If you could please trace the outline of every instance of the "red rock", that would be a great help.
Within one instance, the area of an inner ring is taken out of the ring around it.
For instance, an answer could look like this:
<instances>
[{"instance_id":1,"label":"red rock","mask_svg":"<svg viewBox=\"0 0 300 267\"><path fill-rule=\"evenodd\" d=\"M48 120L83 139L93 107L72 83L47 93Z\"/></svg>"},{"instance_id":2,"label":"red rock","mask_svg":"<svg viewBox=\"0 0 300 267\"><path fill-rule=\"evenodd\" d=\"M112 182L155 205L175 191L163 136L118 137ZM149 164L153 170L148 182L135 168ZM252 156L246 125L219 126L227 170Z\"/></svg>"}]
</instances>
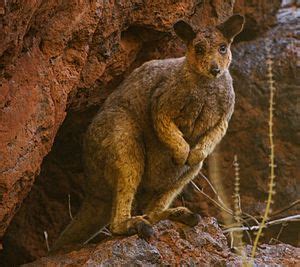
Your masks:
<instances>
[{"instance_id":1,"label":"red rock","mask_svg":"<svg viewBox=\"0 0 300 267\"><path fill-rule=\"evenodd\" d=\"M1 42L0 50L2 55L0 59L1 73L1 90L0 99L1 107L0 122L1 128L0 151L1 158L0 162L1 178L0 182L1 194L0 217L1 224L0 231L0 236L2 236L15 211L30 190L36 176L39 172L43 157L50 151L55 135L65 116L65 111L68 94L78 83L81 71L87 57L89 48L87 44L92 36L97 25L98 20L95 14L99 4L92 3L88 4L82 2L75 5L65 5L49 1L43 3L39 1L28 1L24 3L14 2L6 2L5 11L5 16L0 19L2 25L0 35L4 38ZM72 59L71 51L77 56Z\"/></svg>"},{"instance_id":2,"label":"red rock","mask_svg":"<svg viewBox=\"0 0 300 267\"><path fill-rule=\"evenodd\" d=\"M239 39L248 40L254 39L273 26L277 24L276 17L277 12L281 5L282 0L275 0L271 1L265 0L251 0L253 1L245 0L237 0L234 9L234 13L240 13L245 14L246 20L245 28L243 32L239 37Z\"/></svg>"},{"instance_id":3,"label":"red rock","mask_svg":"<svg viewBox=\"0 0 300 267\"><path fill-rule=\"evenodd\" d=\"M63 253L42 258L35 262L24 265L29 267L40 266L61 266L93 266L106 265L110 266L115 265L136 265L140 266L149 265L169 265L173 266L178 265L225 266L242 266L241 258L231 252L227 245L226 239L214 218L206 218L201 220L198 226L191 228L168 221L163 221L155 226L155 237L152 238L149 243L139 238L135 235L130 237L116 238L109 239L96 245L90 245L78 250L67 253ZM256 264L295 266L300 263L300 249L284 244L275 246L266 245L259 249L255 261ZM249 256L246 260L250 261Z\"/></svg>"}]
</instances>

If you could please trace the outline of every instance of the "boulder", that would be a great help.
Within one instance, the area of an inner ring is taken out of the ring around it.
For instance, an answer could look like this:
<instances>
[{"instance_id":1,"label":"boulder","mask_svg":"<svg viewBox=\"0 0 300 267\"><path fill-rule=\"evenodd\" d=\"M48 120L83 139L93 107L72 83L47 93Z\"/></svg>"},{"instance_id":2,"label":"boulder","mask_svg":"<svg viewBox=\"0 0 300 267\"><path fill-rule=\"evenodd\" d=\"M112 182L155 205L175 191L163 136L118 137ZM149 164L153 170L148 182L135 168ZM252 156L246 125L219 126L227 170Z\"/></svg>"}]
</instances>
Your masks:
<instances>
[{"instance_id":1,"label":"boulder","mask_svg":"<svg viewBox=\"0 0 300 267\"><path fill-rule=\"evenodd\" d=\"M206 218L201 220L198 226L191 228L175 223L168 221L163 221L155 226L155 236L148 242L139 238L135 235L130 237L122 237L110 238L98 244L87 246L81 249L66 253L44 257L32 263L27 264L22 266L34 267L37 266L57 267L68 266L107 266L124 265L147 266L151 265L192 266L242 266L242 258L231 252L228 246L226 239L214 218ZM289 245L263 245L258 251L255 261L257 265L265 265L272 266L276 265L291 266L295 266L300 263L300 248L296 248ZM247 247L247 253L250 253L250 247ZM247 257L246 260L250 262L251 258Z\"/></svg>"}]
</instances>

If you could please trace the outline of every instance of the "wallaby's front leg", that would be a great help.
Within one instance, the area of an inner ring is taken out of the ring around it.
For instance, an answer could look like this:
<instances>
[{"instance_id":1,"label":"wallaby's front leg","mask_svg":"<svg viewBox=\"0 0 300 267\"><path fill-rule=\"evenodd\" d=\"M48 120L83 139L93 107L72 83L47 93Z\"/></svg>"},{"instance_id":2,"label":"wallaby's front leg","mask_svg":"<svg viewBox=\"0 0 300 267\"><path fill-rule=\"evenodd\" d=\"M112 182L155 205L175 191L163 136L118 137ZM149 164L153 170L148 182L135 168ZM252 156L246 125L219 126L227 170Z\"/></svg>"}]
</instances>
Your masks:
<instances>
[{"instance_id":1,"label":"wallaby's front leg","mask_svg":"<svg viewBox=\"0 0 300 267\"><path fill-rule=\"evenodd\" d=\"M178 109L176 109L169 103L162 103L157 101L152 104L152 116L154 128L160 141L167 146L170 150L172 154L174 160L176 164L181 165L185 164L189 154L190 150L189 144L185 140L183 137L183 133L177 127L172 119L178 111Z\"/></svg>"},{"instance_id":2,"label":"wallaby's front leg","mask_svg":"<svg viewBox=\"0 0 300 267\"><path fill-rule=\"evenodd\" d=\"M191 226L198 224L199 220L199 215L191 212L190 210L184 207L170 208L169 207L178 194L181 192L185 185L189 183L199 172L202 166L202 161L201 163L192 167L180 177L169 189L169 190L164 193L158 198L153 200L147 208L146 213L148 218L151 223L155 223L161 220L168 219L175 221L181 222Z\"/></svg>"},{"instance_id":3,"label":"wallaby's front leg","mask_svg":"<svg viewBox=\"0 0 300 267\"><path fill-rule=\"evenodd\" d=\"M228 127L228 121L225 119L223 119L213 128L205 135L201 138L194 148L191 149L189 156L187 161L188 165L193 166L200 163L201 162L212 152L215 147L221 140L225 134Z\"/></svg>"}]
</instances>

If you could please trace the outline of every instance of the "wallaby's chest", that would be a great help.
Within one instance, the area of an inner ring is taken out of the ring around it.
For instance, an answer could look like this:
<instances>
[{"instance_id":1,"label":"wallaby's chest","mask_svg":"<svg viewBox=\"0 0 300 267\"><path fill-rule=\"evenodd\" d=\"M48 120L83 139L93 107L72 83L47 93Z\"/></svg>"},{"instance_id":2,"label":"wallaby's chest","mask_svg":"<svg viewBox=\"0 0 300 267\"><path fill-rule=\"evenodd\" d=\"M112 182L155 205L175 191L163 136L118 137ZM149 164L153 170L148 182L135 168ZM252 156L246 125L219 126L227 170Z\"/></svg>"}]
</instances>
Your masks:
<instances>
[{"instance_id":1,"label":"wallaby's chest","mask_svg":"<svg viewBox=\"0 0 300 267\"><path fill-rule=\"evenodd\" d=\"M215 126L222 118L230 118L233 110L234 100L234 93L232 87L227 87L222 85L217 87L213 87L213 85L202 88L198 91L196 90L190 94L186 96L183 107L180 111L180 115L175 119L175 123L182 132L186 140L191 144L197 141L198 138L202 135L208 130Z\"/></svg>"}]
</instances>

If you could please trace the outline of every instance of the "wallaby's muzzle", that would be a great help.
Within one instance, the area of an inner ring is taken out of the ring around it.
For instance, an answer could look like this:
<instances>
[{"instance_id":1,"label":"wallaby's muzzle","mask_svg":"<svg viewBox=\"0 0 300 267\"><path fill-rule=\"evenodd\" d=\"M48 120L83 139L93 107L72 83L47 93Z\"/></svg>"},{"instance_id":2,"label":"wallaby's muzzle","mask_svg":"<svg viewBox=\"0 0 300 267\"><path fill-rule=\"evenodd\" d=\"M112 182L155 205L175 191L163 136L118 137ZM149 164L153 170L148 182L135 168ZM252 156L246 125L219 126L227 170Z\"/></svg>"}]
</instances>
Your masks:
<instances>
[{"instance_id":1,"label":"wallaby's muzzle","mask_svg":"<svg viewBox=\"0 0 300 267\"><path fill-rule=\"evenodd\" d=\"M210 69L210 73L214 76L216 77L219 73L220 74L221 71L217 65L212 65Z\"/></svg>"}]
</instances>

